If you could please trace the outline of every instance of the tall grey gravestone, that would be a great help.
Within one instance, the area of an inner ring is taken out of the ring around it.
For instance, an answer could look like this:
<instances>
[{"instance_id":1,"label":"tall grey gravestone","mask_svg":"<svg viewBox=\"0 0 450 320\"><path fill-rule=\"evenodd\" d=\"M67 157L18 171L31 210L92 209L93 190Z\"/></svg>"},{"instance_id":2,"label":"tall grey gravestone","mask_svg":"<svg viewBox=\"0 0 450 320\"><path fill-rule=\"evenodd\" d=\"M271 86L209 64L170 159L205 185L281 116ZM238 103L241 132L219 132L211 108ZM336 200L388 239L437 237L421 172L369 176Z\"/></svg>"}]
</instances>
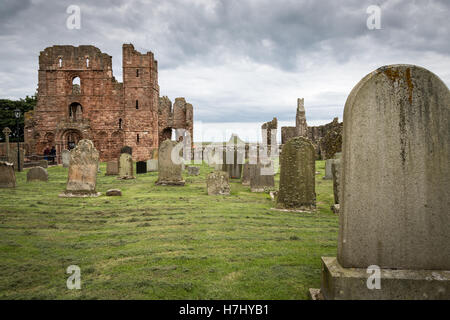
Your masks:
<instances>
[{"instance_id":1,"label":"tall grey gravestone","mask_svg":"<svg viewBox=\"0 0 450 320\"><path fill-rule=\"evenodd\" d=\"M16 179L13 164L11 163L0 161L0 188L14 188L16 185Z\"/></svg>"},{"instance_id":2,"label":"tall grey gravestone","mask_svg":"<svg viewBox=\"0 0 450 320\"><path fill-rule=\"evenodd\" d=\"M347 99L344 111L343 149L341 163L341 182L338 251L337 259L323 257L322 294L326 299L450 299L450 92L444 83L435 75L426 69L412 65L391 65L380 68L369 74L356 85ZM374 265L381 268L381 290L370 290L362 279L367 279L367 268Z\"/></svg>"},{"instance_id":3,"label":"tall grey gravestone","mask_svg":"<svg viewBox=\"0 0 450 320\"><path fill-rule=\"evenodd\" d=\"M130 179L134 179L134 173L132 156L128 153L121 153L119 160L119 175L118 179L125 179L123 180Z\"/></svg>"},{"instance_id":4,"label":"tall grey gravestone","mask_svg":"<svg viewBox=\"0 0 450 320\"><path fill-rule=\"evenodd\" d=\"M64 193L60 194L60 197L95 197L100 195L100 193L96 192L96 181L98 169L99 153L95 148L93 142L86 139L84 139L79 141L76 147L70 151L70 163L68 173L68 179L66 189Z\"/></svg>"},{"instance_id":5,"label":"tall grey gravestone","mask_svg":"<svg viewBox=\"0 0 450 320\"><path fill-rule=\"evenodd\" d=\"M68 168L70 163L70 151L68 150L62 150L61 155L62 166L66 168Z\"/></svg>"},{"instance_id":6,"label":"tall grey gravestone","mask_svg":"<svg viewBox=\"0 0 450 320\"><path fill-rule=\"evenodd\" d=\"M178 143L176 141L166 140L160 145L159 151L158 164L158 180L156 181L156 185L170 185L183 186L185 183L182 176L182 166L181 164L182 160L181 153L181 149L179 155L176 160L176 155L174 154L174 159L172 159L172 153L177 153L176 151L172 152ZM181 163L176 163L179 161Z\"/></svg>"},{"instance_id":7,"label":"tall grey gravestone","mask_svg":"<svg viewBox=\"0 0 450 320\"><path fill-rule=\"evenodd\" d=\"M280 184L277 199L277 207L280 208L296 210L314 210L316 202L315 183L315 149L311 142L306 138L300 136L290 139L283 147L280 157Z\"/></svg>"}]
</instances>

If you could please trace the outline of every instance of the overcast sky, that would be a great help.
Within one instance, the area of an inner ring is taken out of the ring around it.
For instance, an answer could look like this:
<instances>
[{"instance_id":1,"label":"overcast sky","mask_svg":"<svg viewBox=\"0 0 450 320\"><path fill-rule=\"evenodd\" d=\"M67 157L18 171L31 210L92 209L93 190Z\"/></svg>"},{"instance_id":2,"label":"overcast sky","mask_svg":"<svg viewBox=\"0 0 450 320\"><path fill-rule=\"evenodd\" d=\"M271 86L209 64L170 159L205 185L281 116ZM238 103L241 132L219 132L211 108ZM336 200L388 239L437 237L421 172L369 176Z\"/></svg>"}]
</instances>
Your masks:
<instances>
[{"instance_id":1,"label":"overcast sky","mask_svg":"<svg viewBox=\"0 0 450 320\"><path fill-rule=\"evenodd\" d=\"M38 52L51 45L93 45L113 57L114 76L122 82L122 43L133 43L140 52L153 51L158 62L160 94L169 96L172 101L181 95L194 106L196 140L200 139L199 128L203 128L205 140L220 140L234 132L252 141L258 133L260 125L276 116L281 125L294 125L297 97L304 97L308 124L324 124L337 116L341 119L346 98L353 87L366 74L383 65L398 63L406 63L420 65L434 72L449 86L450 82L450 0L285 0L194 0L134 1L108 0L82 1L0 0L0 98L18 98L33 94L37 88ZM81 29L68 29L66 25L69 5L78 5L81 10ZM381 7L381 29L368 30L367 23L369 15L366 11L371 4Z\"/></svg>"}]
</instances>

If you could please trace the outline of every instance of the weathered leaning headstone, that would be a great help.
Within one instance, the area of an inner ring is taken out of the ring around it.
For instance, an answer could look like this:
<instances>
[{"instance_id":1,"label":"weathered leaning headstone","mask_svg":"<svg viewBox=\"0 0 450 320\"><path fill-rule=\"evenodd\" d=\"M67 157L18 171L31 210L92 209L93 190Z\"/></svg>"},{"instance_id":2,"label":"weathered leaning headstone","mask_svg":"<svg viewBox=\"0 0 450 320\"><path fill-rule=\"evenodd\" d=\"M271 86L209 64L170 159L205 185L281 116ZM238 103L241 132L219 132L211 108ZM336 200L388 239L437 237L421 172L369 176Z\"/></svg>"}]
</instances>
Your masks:
<instances>
[{"instance_id":1,"label":"weathered leaning headstone","mask_svg":"<svg viewBox=\"0 0 450 320\"><path fill-rule=\"evenodd\" d=\"M151 160L147 160L147 172L154 172L158 171L158 160L156 159L149 159Z\"/></svg>"},{"instance_id":2,"label":"weathered leaning headstone","mask_svg":"<svg viewBox=\"0 0 450 320\"><path fill-rule=\"evenodd\" d=\"M68 150L62 150L61 155L62 166L65 168L68 168L70 163L70 151Z\"/></svg>"},{"instance_id":3,"label":"weathered leaning headstone","mask_svg":"<svg viewBox=\"0 0 450 320\"><path fill-rule=\"evenodd\" d=\"M11 163L0 161L0 188L14 188L16 185L16 179L13 164Z\"/></svg>"},{"instance_id":4,"label":"weathered leaning headstone","mask_svg":"<svg viewBox=\"0 0 450 320\"><path fill-rule=\"evenodd\" d=\"M119 173L119 165L118 161L114 160L112 161L108 161L106 164L106 171L105 175L118 175Z\"/></svg>"},{"instance_id":5,"label":"weathered leaning headstone","mask_svg":"<svg viewBox=\"0 0 450 320\"><path fill-rule=\"evenodd\" d=\"M66 189L64 193L60 194L60 197L95 197L100 195L100 193L96 192L96 181L98 168L99 154L95 148L93 142L86 139L84 139L79 141L78 145L70 151L70 163L68 173L68 179Z\"/></svg>"},{"instance_id":6,"label":"weathered leaning headstone","mask_svg":"<svg viewBox=\"0 0 450 320\"><path fill-rule=\"evenodd\" d=\"M132 156L128 153L123 153L120 155L119 164L119 175L118 179L133 179L135 178L133 172L134 172L133 167L133 163Z\"/></svg>"},{"instance_id":7,"label":"weathered leaning headstone","mask_svg":"<svg viewBox=\"0 0 450 320\"><path fill-rule=\"evenodd\" d=\"M181 164L182 158L181 156L176 159L172 160L172 152L175 147L179 144L175 141L165 140L160 146L158 154L158 180L156 181L156 185L170 185L183 186L185 183L182 176L182 166ZM180 160L180 164L173 162Z\"/></svg>"},{"instance_id":8,"label":"weathered leaning headstone","mask_svg":"<svg viewBox=\"0 0 450 320\"><path fill-rule=\"evenodd\" d=\"M209 174L208 173L206 184L207 182L207 191L208 195L229 195L230 191L229 178L227 173L223 171L215 171Z\"/></svg>"},{"instance_id":9,"label":"weathered leaning headstone","mask_svg":"<svg viewBox=\"0 0 450 320\"><path fill-rule=\"evenodd\" d=\"M42 167L32 167L34 168L30 168L27 173L27 182L38 181L42 181L47 182L48 180L48 174L47 170Z\"/></svg>"},{"instance_id":10,"label":"weathered leaning headstone","mask_svg":"<svg viewBox=\"0 0 450 320\"><path fill-rule=\"evenodd\" d=\"M145 161L139 161L137 162L136 163L136 174L143 174L147 173L147 162Z\"/></svg>"},{"instance_id":11,"label":"weathered leaning headstone","mask_svg":"<svg viewBox=\"0 0 450 320\"><path fill-rule=\"evenodd\" d=\"M423 68L411 65L392 65L379 68L362 79L353 89L346 102L344 113L343 149L341 167L340 222L337 259L323 257L322 294L326 299L450 299L450 92L444 83L434 74ZM366 284L368 266L380 267L381 290L370 290Z\"/></svg>"},{"instance_id":12,"label":"weathered leaning headstone","mask_svg":"<svg viewBox=\"0 0 450 320\"><path fill-rule=\"evenodd\" d=\"M301 136L290 139L283 147L280 157L280 181L279 190L277 198L277 208L297 210L314 210L316 204L315 181L315 149L311 142L306 138Z\"/></svg>"}]
</instances>

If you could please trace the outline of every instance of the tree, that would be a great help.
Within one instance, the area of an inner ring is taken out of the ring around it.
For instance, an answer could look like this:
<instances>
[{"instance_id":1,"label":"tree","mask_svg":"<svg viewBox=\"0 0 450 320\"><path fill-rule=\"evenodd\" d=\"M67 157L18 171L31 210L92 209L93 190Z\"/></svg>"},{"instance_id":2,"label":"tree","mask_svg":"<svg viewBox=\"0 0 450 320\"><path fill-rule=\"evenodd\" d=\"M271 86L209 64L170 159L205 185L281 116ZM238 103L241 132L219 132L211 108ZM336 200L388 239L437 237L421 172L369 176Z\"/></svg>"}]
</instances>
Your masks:
<instances>
[{"instance_id":1,"label":"tree","mask_svg":"<svg viewBox=\"0 0 450 320\"><path fill-rule=\"evenodd\" d=\"M0 142L4 142L5 138L2 132L5 127L9 127L11 131L10 140L11 142L24 141L24 114L29 111L34 109L36 105L37 99L36 94L32 96L26 96L25 99L15 100L4 99L0 99ZM14 112L17 107L21 112L21 116L19 120L19 131L17 132L16 120Z\"/></svg>"}]
</instances>

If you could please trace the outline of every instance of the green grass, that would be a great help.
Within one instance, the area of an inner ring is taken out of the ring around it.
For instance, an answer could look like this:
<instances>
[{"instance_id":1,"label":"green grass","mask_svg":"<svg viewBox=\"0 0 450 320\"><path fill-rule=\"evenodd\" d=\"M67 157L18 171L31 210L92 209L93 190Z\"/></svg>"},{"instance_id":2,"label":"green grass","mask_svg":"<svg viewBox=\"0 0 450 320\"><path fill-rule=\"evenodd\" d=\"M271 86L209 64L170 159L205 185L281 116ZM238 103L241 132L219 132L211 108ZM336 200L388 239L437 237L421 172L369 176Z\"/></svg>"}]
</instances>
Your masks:
<instances>
[{"instance_id":1,"label":"green grass","mask_svg":"<svg viewBox=\"0 0 450 320\"><path fill-rule=\"evenodd\" d=\"M268 193L251 193L249 188L236 181L231 182L231 196L207 196L205 178L212 168L202 165L200 177L185 176L187 184L183 187L154 186L158 173L137 174L137 179L124 181L105 175L105 163L101 165L102 173L98 175L97 188L103 195L97 198L59 198L58 194L65 189L67 169L60 167L49 167L49 183L26 183L26 172L17 174L17 187L13 189L0 189L0 299L308 299L308 288L320 286L321 256L336 256L338 219L329 209L333 199L331 180L321 180L324 172L324 161L316 161L316 168L321 174L316 176L317 213L296 213L271 210L273 204ZM70 265L78 265L81 269L82 290L68 290L66 268ZM123 197L107 197L103 194L110 188L121 188Z\"/></svg>"}]
</instances>

